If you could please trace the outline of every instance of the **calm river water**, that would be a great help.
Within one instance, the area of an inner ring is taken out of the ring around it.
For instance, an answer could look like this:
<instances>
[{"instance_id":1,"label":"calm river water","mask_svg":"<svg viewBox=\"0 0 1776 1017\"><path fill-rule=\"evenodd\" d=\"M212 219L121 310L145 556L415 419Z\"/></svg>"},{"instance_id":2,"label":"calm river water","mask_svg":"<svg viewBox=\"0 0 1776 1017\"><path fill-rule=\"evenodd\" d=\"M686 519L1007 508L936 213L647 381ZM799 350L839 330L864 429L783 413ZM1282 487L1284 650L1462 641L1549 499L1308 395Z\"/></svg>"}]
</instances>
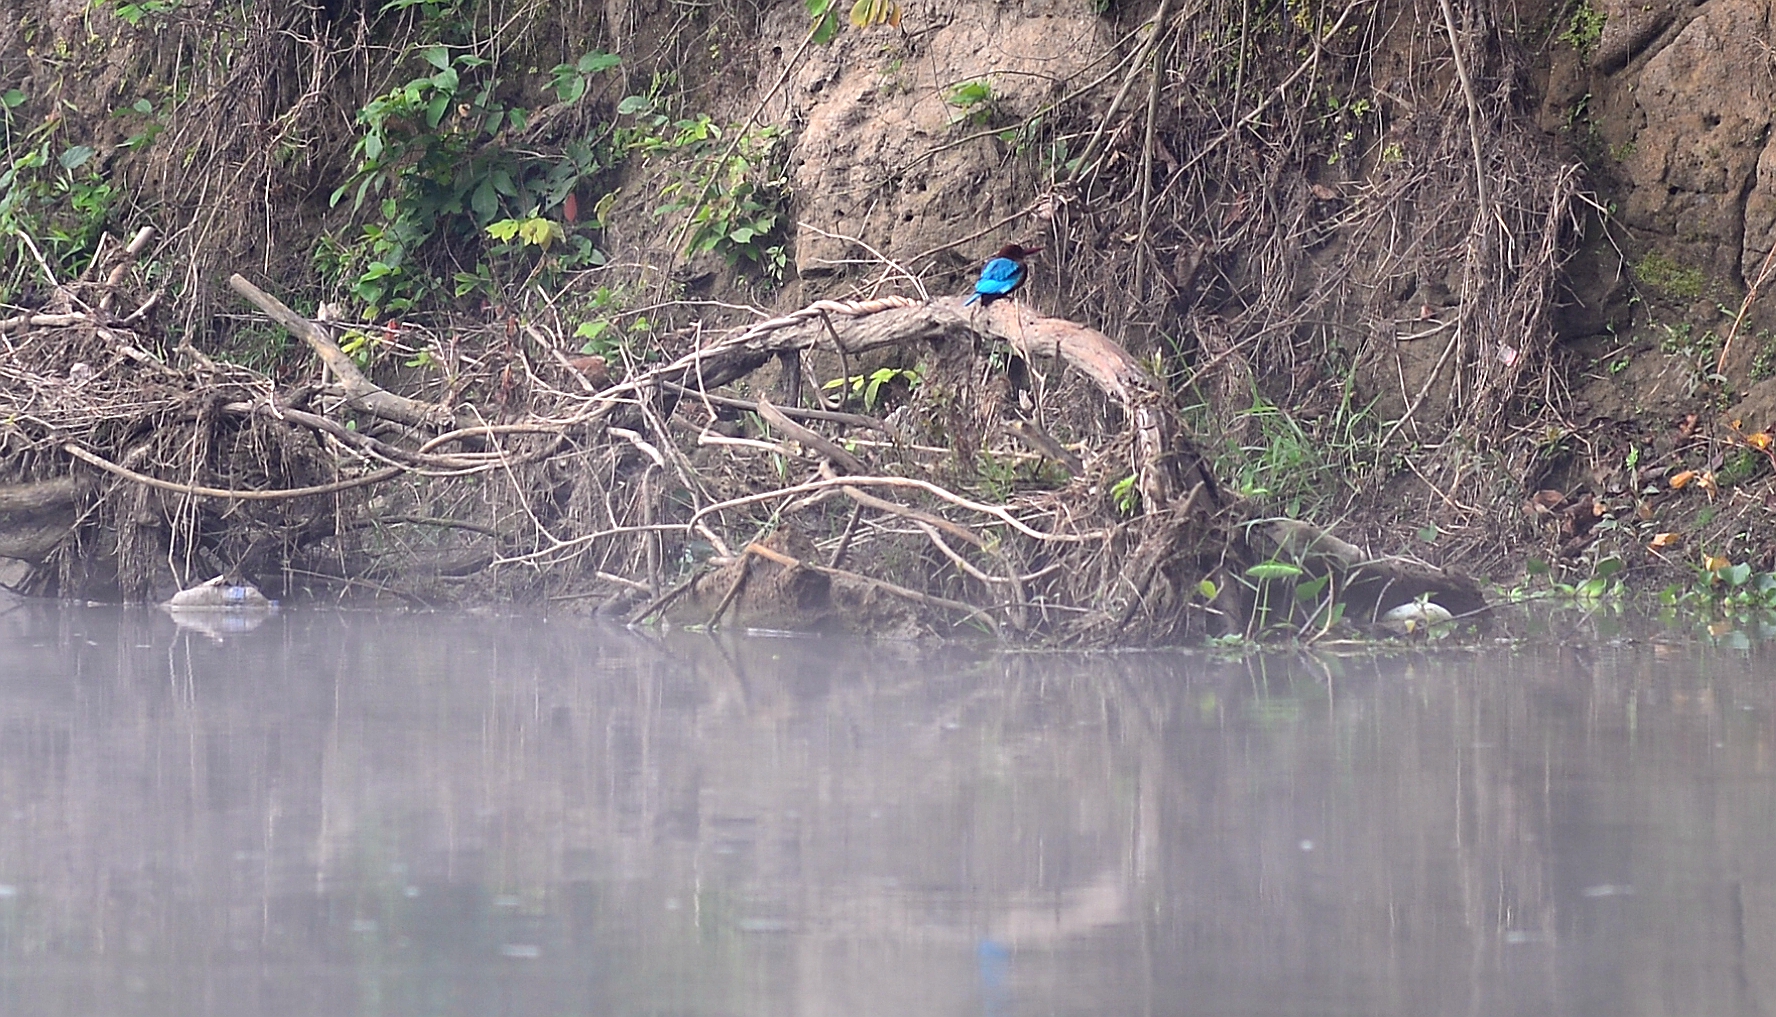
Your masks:
<instances>
[{"instance_id":1,"label":"calm river water","mask_svg":"<svg viewBox=\"0 0 1776 1017\"><path fill-rule=\"evenodd\" d=\"M440 615L387 616L295 611L223 636L180 630L161 612L16 604L0 615L0 1011L8 1015L461 1015L467 1017L830 1015L1732 1015L1776 1012L1776 688L1768 653L1664 644L1218 659L1201 654L1001 655L790 638L649 638L588 623Z\"/></svg>"}]
</instances>

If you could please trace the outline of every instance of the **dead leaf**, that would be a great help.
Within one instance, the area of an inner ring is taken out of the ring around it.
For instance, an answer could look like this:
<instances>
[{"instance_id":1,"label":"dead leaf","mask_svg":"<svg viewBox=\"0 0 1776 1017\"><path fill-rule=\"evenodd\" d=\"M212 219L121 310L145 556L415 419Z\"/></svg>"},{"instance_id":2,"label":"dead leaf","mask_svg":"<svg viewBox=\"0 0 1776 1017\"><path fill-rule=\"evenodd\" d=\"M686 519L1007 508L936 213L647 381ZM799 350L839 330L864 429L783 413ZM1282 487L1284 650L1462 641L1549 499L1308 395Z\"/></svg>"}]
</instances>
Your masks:
<instances>
[{"instance_id":1,"label":"dead leaf","mask_svg":"<svg viewBox=\"0 0 1776 1017\"><path fill-rule=\"evenodd\" d=\"M1338 192L1329 187L1319 183L1311 183L1310 190L1317 199L1324 201L1329 201L1336 200L1339 196Z\"/></svg>"},{"instance_id":2,"label":"dead leaf","mask_svg":"<svg viewBox=\"0 0 1776 1017\"><path fill-rule=\"evenodd\" d=\"M1653 549L1658 550L1675 546L1681 542L1682 537L1679 533L1667 531L1655 534L1648 545Z\"/></svg>"},{"instance_id":3,"label":"dead leaf","mask_svg":"<svg viewBox=\"0 0 1776 1017\"><path fill-rule=\"evenodd\" d=\"M1698 476L1697 471L1693 470L1686 470L1672 476L1669 481L1670 487L1675 490L1680 490L1685 487Z\"/></svg>"},{"instance_id":4,"label":"dead leaf","mask_svg":"<svg viewBox=\"0 0 1776 1017\"><path fill-rule=\"evenodd\" d=\"M1707 493L1711 499L1718 493L1718 485L1712 472L1706 472L1696 479L1695 483Z\"/></svg>"},{"instance_id":5,"label":"dead leaf","mask_svg":"<svg viewBox=\"0 0 1776 1017\"><path fill-rule=\"evenodd\" d=\"M1694 413L1685 415L1678 429L1679 437L1687 437L1694 431L1698 418Z\"/></svg>"},{"instance_id":6,"label":"dead leaf","mask_svg":"<svg viewBox=\"0 0 1776 1017\"><path fill-rule=\"evenodd\" d=\"M1711 555L1705 555L1703 561L1703 567L1710 572L1718 572L1731 566L1730 560L1724 557Z\"/></svg>"},{"instance_id":7,"label":"dead leaf","mask_svg":"<svg viewBox=\"0 0 1776 1017\"><path fill-rule=\"evenodd\" d=\"M1526 514L1532 517L1540 517L1547 516L1566 500L1566 495L1562 492L1550 489L1544 489L1535 493L1525 507Z\"/></svg>"},{"instance_id":8,"label":"dead leaf","mask_svg":"<svg viewBox=\"0 0 1776 1017\"><path fill-rule=\"evenodd\" d=\"M1776 440L1766 432L1758 432L1745 436L1746 443L1752 447L1761 450L1768 450Z\"/></svg>"}]
</instances>

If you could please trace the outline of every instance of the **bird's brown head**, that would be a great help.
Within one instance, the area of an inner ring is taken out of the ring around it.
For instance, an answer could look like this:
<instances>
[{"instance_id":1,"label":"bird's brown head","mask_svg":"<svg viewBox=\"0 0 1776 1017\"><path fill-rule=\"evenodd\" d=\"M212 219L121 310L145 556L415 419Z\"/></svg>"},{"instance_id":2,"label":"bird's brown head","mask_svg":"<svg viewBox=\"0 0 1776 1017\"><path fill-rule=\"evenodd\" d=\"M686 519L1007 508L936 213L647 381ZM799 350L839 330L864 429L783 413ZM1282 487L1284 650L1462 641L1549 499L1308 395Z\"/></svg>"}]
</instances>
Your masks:
<instances>
[{"instance_id":1,"label":"bird's brown head","mask_svg":"<svg viewBox=\"0 0 1776 1017\"><path fill-rule=\"evenodd\" d=\"M1015 243L1006 245L999 250L996 257L1009 259L1020 262L1026 258L1041 252L1043 248L1041 246L1027 247Z\"/></svg>"}]
</instances>

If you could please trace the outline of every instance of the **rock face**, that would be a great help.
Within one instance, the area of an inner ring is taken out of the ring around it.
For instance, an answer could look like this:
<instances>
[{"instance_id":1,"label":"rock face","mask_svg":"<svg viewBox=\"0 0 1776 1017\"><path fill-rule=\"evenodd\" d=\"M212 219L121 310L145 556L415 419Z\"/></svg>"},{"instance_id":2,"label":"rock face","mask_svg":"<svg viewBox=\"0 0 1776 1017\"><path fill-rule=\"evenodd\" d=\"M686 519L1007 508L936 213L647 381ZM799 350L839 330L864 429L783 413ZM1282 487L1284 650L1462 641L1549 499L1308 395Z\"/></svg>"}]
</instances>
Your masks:
<instances>
[{"instance_id":1,"label":"rock face","mask_svg":"<svg viewBox=\"0 0 1776 1017\"><path fill-rule=\"evenodd\" d=\"M1631 72L1627 86L1634 103L1630 136L1623 141L1629 188L1624 217L1631 226L1671 240L1689 258L1677 257L1727 279L1756 272L1776 213L1776 175L1763 188L1751 187L1768 140L1772 106L1769 74L1748 73L1769 64L1768 52L1758 45L1769 37L1768 3L1720 0L1695 10L1693 17ZM1746 221L1755 206L1762 221L1756 228Z\"/></svg>"},{"instance_id":2,"label":"rock face","mask_svg":"<svg viewBox=\"0 0 1776 1017\"><path fill-rule=\"evenodd\" d=\"M1594 243L1567 271L1575 302L1563 317L1564 339L1602 333L1590 355L1617 351L1606 378L1593 378L1580 395L1596 414L1621 418L1687 399L1716 367L1715 359L1748 288L1757 284L1776 241L1776 153L1771 144L1776 111L1776 19L1769 0L1652 0L1609 0L1597 6L1606 19L1589 55L1551 54L1542 123L1567 136L1592 172L1593 182L1614 207L1613 245ZM1758 364L1763 331L1776 325L1776 305L1754 300L1722 367L1730 387L1743 393L1769 365ZM1604 232L1593 224L1594 242Z\"/></svg>"}]
</instances>

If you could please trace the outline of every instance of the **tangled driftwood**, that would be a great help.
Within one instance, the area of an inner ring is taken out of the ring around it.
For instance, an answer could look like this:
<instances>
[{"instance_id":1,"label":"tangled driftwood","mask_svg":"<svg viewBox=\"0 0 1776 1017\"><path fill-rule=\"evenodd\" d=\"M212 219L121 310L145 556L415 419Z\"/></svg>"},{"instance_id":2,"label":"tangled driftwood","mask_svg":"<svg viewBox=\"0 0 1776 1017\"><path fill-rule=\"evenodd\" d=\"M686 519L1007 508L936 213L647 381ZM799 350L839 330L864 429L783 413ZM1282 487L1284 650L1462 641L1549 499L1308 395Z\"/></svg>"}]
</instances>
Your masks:
<instances>
[{"instance_id":1,"label":"tangled driftwood","mask_svg":"<svg viewBox=\"0 0 1776 1017\"><path fill-rule=\"evenodd\" d=\"M422 586L491 572L535 576L553 599L600 596L638 622L662 614L684 621L911 631L970 623L1023 639L1087 641L1176 639L1192 633L1297 626L1305 635L1332 631L1331 601L1381 572L1391 576L1357 606L1373 617L1388 601L1459 587L1423 568L1406 584L1401 569L1346 550L1330 595L1278 612L1270 582L1246 578L1260 559L1300 561L1303 577L1327 573L1325 543L1254 543L1188 436L1164 387L1127 352L1099 332L1007 302L972 311L953 299L828 301L731 331L658 365L630 364L625 377L601 388L569 370L557 344L533 325L522 329L543 361L517 350L500 371L445 387L434 400L389 391L344 352L327 325L306 319L237 274L229 285L312 349L324 368L320 381L291 389L193 352L180 368L87 321L34 322L34 330L92 327L88 339L117 353L91 378L119 407L114 426L59 427L41 417L53 382L9 363L19 474L44 473L48 448L65 455L58 475L0 490L0 552L38 566L38 590L67 593L96 579L143 600L210 570L238 572L285 590L316 583L426 600ZM919 351L936 365L896 422L844 407L793 405L805 356L837 357L846 364L895 348ZM1050 436L1027 394L1015 397L1014 366L1049 362L1096 406L1069 446ZM1048 465L1047 479L982 493L970 482L978 455ZM421 552L352 535L411 526L461 537ZM771 363L785 365L784 395L767 396L751 377ZM951 423L947 445L915 441L918 424ZM523 407L495 405L519 375L531 393ZM424 564L378 573L377 562L403 554ZM497 488L507 494L472 505L463 493ZM338 566L318 568L312 547L330 548ZM158 573L147 551L185 567ZM578 381L571 389L547 384L551 370ZM730 419L737 411L757 414L752 429ZM96 485L86 466L117 482Z\"/></svg>"}]
</instances>

